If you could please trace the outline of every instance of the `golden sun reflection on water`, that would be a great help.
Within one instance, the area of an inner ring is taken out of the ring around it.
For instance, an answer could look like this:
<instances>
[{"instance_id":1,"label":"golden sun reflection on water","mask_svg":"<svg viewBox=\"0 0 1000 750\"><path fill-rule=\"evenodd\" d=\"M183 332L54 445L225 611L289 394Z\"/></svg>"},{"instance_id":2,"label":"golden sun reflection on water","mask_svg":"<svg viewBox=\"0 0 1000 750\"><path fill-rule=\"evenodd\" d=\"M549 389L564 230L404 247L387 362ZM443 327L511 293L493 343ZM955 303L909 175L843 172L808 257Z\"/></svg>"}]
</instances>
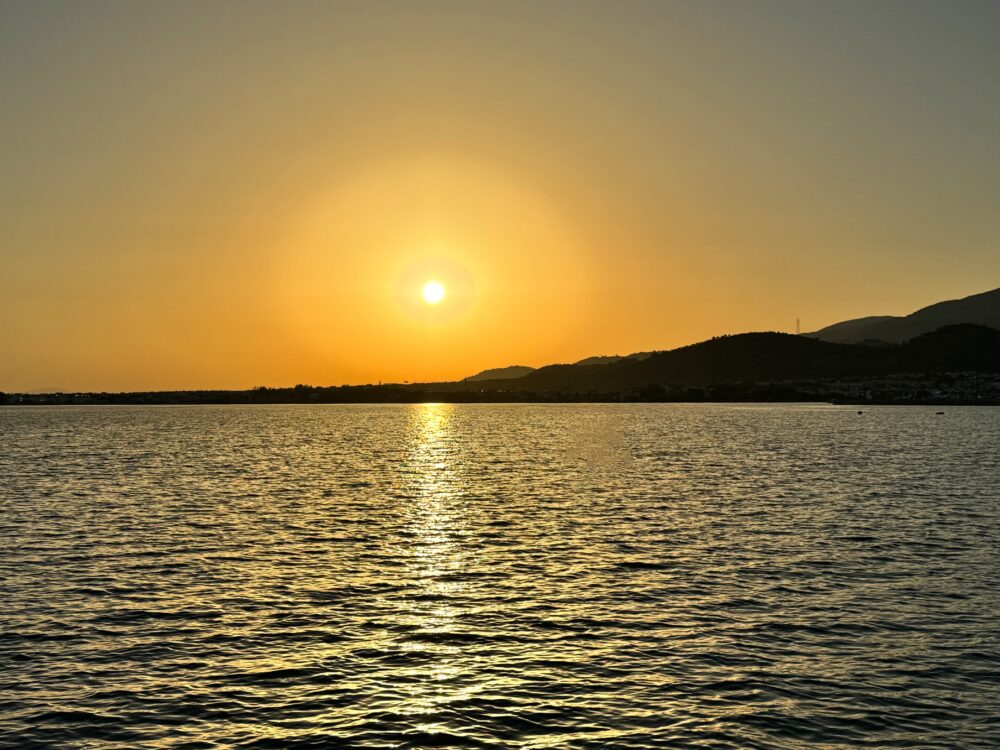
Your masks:
<instances>
[{"instance_id":1,"label":"golden sun reflection on water","mask_svg":"<svg viewBox=\"0 0 1000 750\"><path fill-rule=\"evenodd\" d=\"M415 405L411 408L408 425L410 451L408 473L411 502L407 522L411 544L405 555L409 578L417 583L408 625L412 630L412 640L402 646L403 650L427 658L418 660L406 675L411 690L399 711L414 717L416 731L432 733L445 731L447 727L430 719L441 714L449 704L469 699L476 691L474 686L463 684L462 649L455 639L459 619L468 609L456 603L463 599L468 584L462 578L468 567L468 551L462 542L468 531L468 521L458 464L460 443L453 424L455 408L453 404L429 403Z\"/></svg>"}]
</instances>

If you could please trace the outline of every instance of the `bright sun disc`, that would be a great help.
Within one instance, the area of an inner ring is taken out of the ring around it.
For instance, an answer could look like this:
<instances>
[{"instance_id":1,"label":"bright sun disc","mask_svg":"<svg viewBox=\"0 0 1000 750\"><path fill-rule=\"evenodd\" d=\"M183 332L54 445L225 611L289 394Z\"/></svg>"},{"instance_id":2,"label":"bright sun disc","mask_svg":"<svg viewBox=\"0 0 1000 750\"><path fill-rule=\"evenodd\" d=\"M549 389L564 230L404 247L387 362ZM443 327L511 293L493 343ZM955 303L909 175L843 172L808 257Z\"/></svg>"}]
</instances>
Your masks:
<instances>
[{"instance_id":1,"label":"bright sun disc","mask_svg":"<svg viewBox=\"0 0 1000 750\"><path fill-rule=\"evenodd\" d=\"M425 302L429 304L435 305L442 301L445 295L445 291L444 287L440 282L431 280L427 282L423 287L422 292L422 296Z\"/></svg>"}]
</instances>

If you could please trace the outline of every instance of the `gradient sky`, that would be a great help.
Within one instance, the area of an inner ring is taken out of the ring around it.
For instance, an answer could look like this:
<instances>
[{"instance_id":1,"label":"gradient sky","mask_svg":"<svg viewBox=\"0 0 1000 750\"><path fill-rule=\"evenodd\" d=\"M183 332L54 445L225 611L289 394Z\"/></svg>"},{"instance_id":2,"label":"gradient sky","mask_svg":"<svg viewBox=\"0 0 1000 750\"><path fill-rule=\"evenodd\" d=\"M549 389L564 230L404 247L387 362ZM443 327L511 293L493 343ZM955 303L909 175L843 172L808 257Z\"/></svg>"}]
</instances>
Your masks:
<instances>
[{"instance_id":1,"label":"gradient sky","mask_svg":"<svg viewBox=\"0 0 1000 750\"><path fill-rule=\"evenodd\" d=\"M592 355L674 347L725 332L808 329L867 314L904 314L928 303L1000 287L1000 3L990 2L330 2L16 2L0 1L0 390L103 390L351 383L459 378L487 367L569 361ZM432 276L445 281L449 296L433 310L419 302L419 283Z\"/></svg>"}]
</instances>

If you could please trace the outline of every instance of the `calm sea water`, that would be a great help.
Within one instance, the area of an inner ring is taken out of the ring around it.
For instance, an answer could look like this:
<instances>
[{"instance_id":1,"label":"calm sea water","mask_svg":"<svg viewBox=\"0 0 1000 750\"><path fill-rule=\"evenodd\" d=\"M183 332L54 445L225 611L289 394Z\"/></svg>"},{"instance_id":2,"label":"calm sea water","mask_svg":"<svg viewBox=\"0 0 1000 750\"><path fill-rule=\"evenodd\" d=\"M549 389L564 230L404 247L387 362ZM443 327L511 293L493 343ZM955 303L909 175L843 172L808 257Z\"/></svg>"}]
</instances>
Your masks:
<instances>
[{"instance_id":1,"label":"calm sea water","mask_svg":"<svg viewBox=\"0 0 1000 750\"><path fill-rule=\"evenodd\" d=\"M905 748L997 748L1000 741L1000 409L873 408L868 410L809 405L393 405L377 406L0 408L0 746L15 748Z\"/></svg>"}]
</instances>

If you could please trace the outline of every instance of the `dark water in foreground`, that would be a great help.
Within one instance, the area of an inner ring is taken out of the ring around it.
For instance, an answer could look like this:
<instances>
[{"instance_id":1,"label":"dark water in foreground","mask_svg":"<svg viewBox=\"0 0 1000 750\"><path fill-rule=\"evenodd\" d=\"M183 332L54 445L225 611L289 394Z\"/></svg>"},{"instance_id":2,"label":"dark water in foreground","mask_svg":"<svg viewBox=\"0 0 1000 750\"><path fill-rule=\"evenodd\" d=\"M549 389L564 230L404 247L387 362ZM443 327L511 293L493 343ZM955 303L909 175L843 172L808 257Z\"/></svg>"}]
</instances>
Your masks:
<instances>
[{"instance_id":1,"label":"dark water in foreground","mask_svg":"<svg viewBox=\"0 0 1000 750\"><path fill-rule=\"evenodd\" d=\"M0 746L22 748L755 748L859 747L994 748L1000 744L1000 409L877 408L865 411L825 406L639 405L421 405L417 406L5 408L0 421Z\"/></svg>"}]
</instances>

